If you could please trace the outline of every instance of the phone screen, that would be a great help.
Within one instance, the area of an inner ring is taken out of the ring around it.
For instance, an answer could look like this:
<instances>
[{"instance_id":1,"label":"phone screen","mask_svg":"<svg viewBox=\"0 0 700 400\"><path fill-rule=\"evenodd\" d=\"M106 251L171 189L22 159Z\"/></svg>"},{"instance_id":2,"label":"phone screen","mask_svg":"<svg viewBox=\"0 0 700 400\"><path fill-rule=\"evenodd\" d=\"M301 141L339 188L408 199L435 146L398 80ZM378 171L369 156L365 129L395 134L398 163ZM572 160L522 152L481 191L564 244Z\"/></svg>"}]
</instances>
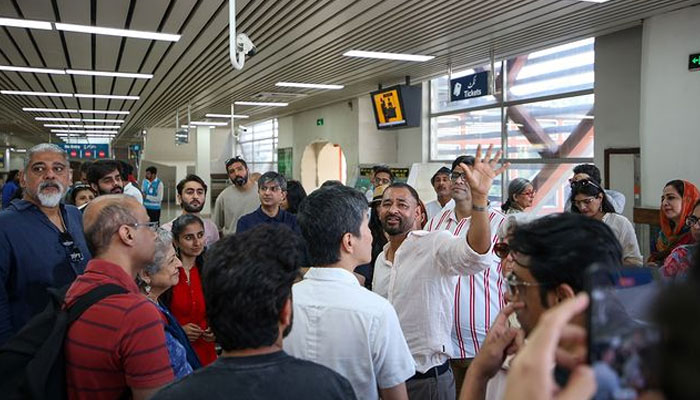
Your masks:
<instances>
[{"instance_id":1,"label":"phone screen","mask_svg":"<svg viewBox=\"0 0 700 400\"><path fill-rule=\"evenodd\" d=\"M660 332L652 320L652 307L661 289L660 279L657 270L644 267L608 267L597 265L588 270L588 289L591 301L588 313L588 346L589 362L594 371L598 386L595 400L616 399L614 400L635 399L655 386L653 370L657 357L655 353L660 339Z\"/></svg>"}]
</instances>

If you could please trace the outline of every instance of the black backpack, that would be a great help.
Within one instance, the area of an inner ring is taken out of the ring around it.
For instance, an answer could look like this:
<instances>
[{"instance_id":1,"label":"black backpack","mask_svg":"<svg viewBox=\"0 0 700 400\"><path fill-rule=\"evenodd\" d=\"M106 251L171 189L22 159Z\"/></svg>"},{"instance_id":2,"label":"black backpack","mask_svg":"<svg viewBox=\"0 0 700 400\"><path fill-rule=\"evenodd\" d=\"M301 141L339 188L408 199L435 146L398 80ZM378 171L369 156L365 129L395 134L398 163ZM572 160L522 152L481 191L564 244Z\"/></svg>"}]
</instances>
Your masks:
<instances>
[{"instance_id":1,"label":"black backpack","mask_svg":"<svg viewBox=\"0 0 700 400\"><path fill-rule=\"evenodd\" d=\"M45 310L31 319L19 332L0 348L0 396L4 399L67 399L64 348L64 342L69 326L79 318L81 314L94 304L110 295L127 293L126 289L114 284L105 284L91 290L82 296L67 310L62 309L68 286L61 289L49 289L50 300Z\"/></svg>"}]
</instances>

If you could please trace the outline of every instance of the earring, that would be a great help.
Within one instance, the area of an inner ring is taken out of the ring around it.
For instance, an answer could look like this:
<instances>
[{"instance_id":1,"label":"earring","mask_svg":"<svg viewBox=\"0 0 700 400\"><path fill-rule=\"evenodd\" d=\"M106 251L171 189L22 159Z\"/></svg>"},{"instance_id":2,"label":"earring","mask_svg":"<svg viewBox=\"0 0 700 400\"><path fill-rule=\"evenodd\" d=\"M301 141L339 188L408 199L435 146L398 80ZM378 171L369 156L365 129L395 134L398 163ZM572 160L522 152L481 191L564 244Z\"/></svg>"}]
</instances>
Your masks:
<instances>
[{"instance_id":1,"label":"earring","mask_svg":"<svg viewBox=\"0 0 700 400\"><path fill-rule=\"evenodd\" d=\"M146 295L149 295L151 291L152 288L151 288L150 284L146 284L144 288L144 289L146 293Z\"/></svg>"}]
</instances>

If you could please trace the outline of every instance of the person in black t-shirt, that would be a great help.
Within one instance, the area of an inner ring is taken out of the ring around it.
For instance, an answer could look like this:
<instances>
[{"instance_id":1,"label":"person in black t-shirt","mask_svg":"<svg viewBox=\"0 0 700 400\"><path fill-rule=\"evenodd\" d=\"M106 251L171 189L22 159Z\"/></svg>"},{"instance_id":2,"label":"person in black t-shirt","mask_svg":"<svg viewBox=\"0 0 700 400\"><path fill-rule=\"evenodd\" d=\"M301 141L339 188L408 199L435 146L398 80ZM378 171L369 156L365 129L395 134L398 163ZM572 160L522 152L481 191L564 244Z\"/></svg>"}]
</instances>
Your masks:
<instances>
[{"instance_id":1,"label":"person in black t-shirt","mask_svg":"<svg viewBox=\"0 0 700 400\"><path fill-rule=\"evenodd\" d=\"M208 250L202 283L209 324L223 350L221 357L210 365L166 387L157 393L153 400L190 400L198 398L257 399L356 399L352 386L347 379L326 367L289 356L282 349L282 340L292 329L292 306L291 287L299 272L299 247L291 230L283 225L274 226L263 224L243 233L226 236Z\"/></svg>"}]
</instances>

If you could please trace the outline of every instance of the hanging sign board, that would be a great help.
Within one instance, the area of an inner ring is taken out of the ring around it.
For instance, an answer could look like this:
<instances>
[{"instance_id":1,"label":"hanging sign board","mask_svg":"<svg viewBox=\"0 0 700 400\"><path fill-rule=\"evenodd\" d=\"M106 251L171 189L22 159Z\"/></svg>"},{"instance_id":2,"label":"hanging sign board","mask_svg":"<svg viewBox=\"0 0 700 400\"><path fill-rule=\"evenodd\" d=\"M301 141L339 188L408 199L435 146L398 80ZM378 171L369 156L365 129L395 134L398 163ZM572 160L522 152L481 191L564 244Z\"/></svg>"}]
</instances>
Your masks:
<instances>
[{"instance_id":1,"label":"hanging sign board","mask_svg":"<svg viewBox=\"0 0 700 400\"><path fill-rule=\"evenodd\" d=\"M458 78L454 78L450 80L450 100L455 101L485 96L489 94L489 71L485 71Z\"/></svg>"}]
</instances>

